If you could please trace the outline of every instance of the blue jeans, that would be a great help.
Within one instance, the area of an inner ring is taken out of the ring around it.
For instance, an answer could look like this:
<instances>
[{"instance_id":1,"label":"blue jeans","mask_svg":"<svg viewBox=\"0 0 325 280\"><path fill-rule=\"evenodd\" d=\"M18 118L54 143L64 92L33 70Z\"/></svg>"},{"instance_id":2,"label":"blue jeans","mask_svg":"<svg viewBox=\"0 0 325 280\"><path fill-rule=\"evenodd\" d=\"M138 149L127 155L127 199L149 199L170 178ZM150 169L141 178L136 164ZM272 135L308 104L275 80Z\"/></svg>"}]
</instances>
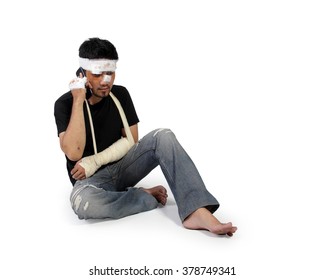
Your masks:
<instances>
[{"instance_id":1,"label":"blue jeans","mask_svg":"<svg viewBox=\"0 0 325 280\"><path fill-rule=\"evenodd\" d=\"M73 209L80 219L86 219L121 218L130 215L154 209L158 206L158 202L153 196L138 188L134 188L135 185L159 165L166 179L175 199L181 221L197 209L204 206L212 212L216 211L219 206L218 201L208 192L198 171L193 162L177 140L173 132L168 129L157 129L144 136L139 142L135 144L127 154L119 161L100 170L91 177L83 180L77 181L74 186L70 197L71 203Z\"/></svg>"}]
</instances>

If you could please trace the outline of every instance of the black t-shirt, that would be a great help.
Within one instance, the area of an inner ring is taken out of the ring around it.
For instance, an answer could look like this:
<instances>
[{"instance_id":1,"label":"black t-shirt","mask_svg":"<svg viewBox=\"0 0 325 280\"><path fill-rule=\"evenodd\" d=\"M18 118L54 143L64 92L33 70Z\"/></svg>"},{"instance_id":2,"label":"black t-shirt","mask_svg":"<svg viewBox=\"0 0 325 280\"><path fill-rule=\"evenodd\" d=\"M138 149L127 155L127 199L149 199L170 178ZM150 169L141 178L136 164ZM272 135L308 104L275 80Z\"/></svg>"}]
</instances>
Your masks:
<instances>
[{"instance_id":1,"label":"black t-shirt","mask_svg":"<svg viewBox=\"0 0 325 280\"><path fill-rule=\"evenodd\" d=\"M101 152L122 137L121 132L123 125L120 115L116 106L111 97L101 99L101 101L93 105L89 105L91 113L94 129L97 147L97 151ZM66 131L69 123L72 109L73 97L70 91L61 96L55 103L54 110L55 121L56 121L58 135L62 132ZM137 124L139 120L129 93L125 87L114 85L113 86L111 91L120 102L130 126ZM86 104L83 105L85 121L86 129L86 143L83 155L82 157L88 156L94 154L93 144L90 127L89 119ZM74 184L75 182L70 173L76 162L69 160L66 156L67 162L67 169L71 183Z\"/></svg>"}]
</instances>

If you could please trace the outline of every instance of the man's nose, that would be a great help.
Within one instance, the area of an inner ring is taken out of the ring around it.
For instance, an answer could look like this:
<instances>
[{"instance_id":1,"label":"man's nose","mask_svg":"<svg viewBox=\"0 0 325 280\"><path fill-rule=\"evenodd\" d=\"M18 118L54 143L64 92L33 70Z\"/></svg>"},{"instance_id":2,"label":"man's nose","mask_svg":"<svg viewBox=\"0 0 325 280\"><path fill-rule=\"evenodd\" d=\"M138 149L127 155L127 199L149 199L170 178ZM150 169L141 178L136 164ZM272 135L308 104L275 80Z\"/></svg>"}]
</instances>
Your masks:
<instances>
[{"instance_id":1,"label":"man's nose","mask_svg":"<svg viewBox=\"0 0 325 280\"><path fill-rule=\"evenodd\" d=\"M109 83L111 80L111 76L106 74L104 74L102 79L102 83Z\"/></svg>"}]
</instances>

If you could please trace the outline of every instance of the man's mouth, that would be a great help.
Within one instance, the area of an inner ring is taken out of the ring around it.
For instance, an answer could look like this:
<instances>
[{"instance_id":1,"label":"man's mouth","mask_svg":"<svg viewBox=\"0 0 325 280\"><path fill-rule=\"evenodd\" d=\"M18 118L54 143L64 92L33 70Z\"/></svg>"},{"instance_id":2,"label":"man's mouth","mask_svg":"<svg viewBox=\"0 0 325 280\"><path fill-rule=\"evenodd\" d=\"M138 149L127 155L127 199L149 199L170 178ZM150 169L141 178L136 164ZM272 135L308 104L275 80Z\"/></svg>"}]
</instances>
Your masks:
<instances>
[{"instance_id":1,"label":"man's mouth","mask_svg":"<svg viewBox=\"0 0 325 280\"><path fill-rule=\"evenodd\" d=\"M101 87L97 90L104 91L108 90L111 88L109 87Z\"/></svg>"}]
</instances>

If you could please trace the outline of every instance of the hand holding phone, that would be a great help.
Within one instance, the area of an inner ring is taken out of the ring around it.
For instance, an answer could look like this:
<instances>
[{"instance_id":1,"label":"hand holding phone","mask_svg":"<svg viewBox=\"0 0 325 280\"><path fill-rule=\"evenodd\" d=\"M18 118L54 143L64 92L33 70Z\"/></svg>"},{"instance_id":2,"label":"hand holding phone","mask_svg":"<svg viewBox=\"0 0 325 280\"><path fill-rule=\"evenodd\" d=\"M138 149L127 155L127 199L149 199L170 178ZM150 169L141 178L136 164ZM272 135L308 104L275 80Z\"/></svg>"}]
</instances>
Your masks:
<instances>
[{"instance_id":1,"label":"hand holding phone","mask_svg":"<svg viewBox=\"0 0 325 280\"><path fill-rule=\"evenodd\" d=\"M74 98L82 98L84 101L86 97L86 92L87 92L86 88L87 78L82 74L84 74L83 71L78 73L78 70L77 72L79 75L70 82L69 87ZM83 70L82 68L81 70Z\"/></svg>"},{"instance_id":2,"label":"hand holding phone","mask_svg":"<svg viewBox=\"0 0 325 280\"><path fill-rule=\"evenodd\" d=\"M82 74L80 74L80 76L76 78L75 78L71 81L69 85L70 89L70 90L77 89L85 89L85 86L87 82L87 78L82 76Z\"/></svg>"}]
</instances>

